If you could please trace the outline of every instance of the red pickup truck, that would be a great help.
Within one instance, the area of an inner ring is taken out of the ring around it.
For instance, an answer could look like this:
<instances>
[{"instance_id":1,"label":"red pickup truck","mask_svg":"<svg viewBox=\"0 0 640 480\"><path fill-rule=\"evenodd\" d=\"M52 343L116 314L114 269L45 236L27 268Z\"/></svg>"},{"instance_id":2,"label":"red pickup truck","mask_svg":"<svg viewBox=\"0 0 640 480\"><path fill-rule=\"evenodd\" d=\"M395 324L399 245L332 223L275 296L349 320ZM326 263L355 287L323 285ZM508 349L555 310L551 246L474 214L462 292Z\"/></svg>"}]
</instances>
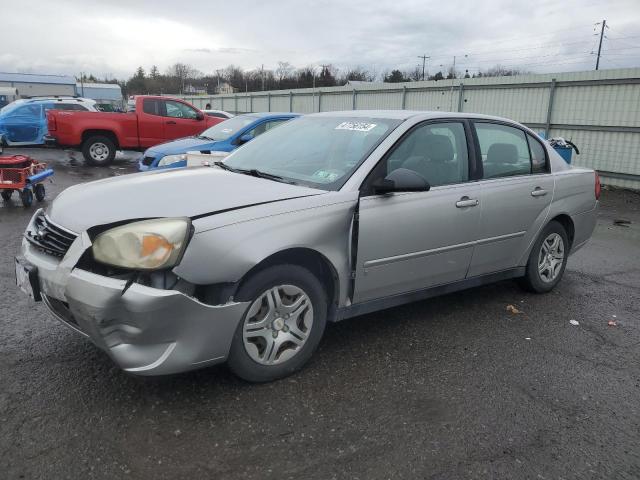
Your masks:
<instances>
[{"instance_id":1,"label":"red pickup truck","mask_svg":"<svg viewBox=\"0 0 640 480\"><path fill-rule=\"evenodd\" d=\"M188 103L176 98L153 96L135 96L135 109L126 113L93 112L58 110L49 110L47 114L48 133L45 137L45 144L81 148L86 162L91 165L101 166L110 164L114 159L116 150L141 150L157 144L179 138L195 135L224 120L206 115Z\"/></svg>"}]
</instances>

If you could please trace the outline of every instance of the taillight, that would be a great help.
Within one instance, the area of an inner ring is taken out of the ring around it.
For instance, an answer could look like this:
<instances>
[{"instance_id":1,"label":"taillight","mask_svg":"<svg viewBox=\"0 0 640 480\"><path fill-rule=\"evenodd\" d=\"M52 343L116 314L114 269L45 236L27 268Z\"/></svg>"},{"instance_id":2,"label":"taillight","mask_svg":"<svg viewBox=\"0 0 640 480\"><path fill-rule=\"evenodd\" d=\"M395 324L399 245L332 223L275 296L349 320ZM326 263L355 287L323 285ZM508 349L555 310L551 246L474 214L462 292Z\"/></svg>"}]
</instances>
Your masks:
<instances>
[{"instance_id":1,"label":"taillight","mask_svg":"<svg viewBox=\"0 0 640 480\"><path fill-rule=\"evenodd\" d=\"M599 176L597 172L595 172L595 196L596 200L599 200L601 193L601 185Z\"/></svg>"},{"instance_id":2,"label":"taillight","mask_svg":"<svg viewBox=\"0 0 640 480\"><path fill-rule=\"evenodd\" d=\"M49 132L55 131L57 127L56 122L56 120L54 116L50 114L48 114L47 117L47 127Z\"/></svg>"}]
</instances>

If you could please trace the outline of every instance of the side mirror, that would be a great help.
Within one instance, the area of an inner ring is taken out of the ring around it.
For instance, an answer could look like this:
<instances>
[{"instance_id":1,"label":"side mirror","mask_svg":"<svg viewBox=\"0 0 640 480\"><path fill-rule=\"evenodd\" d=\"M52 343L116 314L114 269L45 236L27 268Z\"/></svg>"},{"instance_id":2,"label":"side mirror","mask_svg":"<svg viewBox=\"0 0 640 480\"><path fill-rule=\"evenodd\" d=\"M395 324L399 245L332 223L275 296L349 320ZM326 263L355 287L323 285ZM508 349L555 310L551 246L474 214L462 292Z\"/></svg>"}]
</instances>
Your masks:
<instances>
[{"instance_id":1,"label":"side mirror","mask_svg":"<svg viewBox=\"0 0 640 480\"><path fill-rule=\"evenodd\" d=\"M205 116L204 113L200 112L197 112L196 116L196 120L200 121L204 120Z\"/></svg>"},{"instance_id":2,"label":"side mirror","mask_svg":"<svg viewBox=\"0 0 640 480\"><path fill-rule=\"evenodd\" d=\"M398 168L390 173L383 179L378 180L372 184L375 194L384 194L396 192L413 192L428 191L430 187L429 183L419 174L411 170L403 168Z\"/></svg>"},{"instance_id":3,"label":"side mirror","mask_svg":"<svg viewBox=\"0 0 640 480\"><path fill-rule=\"evenodd\" d=\"M242 145L243 144L248 142L253 139L253 136L250 134L244 134L238 138L238 144Z\"/></svg>"}]
</instances>

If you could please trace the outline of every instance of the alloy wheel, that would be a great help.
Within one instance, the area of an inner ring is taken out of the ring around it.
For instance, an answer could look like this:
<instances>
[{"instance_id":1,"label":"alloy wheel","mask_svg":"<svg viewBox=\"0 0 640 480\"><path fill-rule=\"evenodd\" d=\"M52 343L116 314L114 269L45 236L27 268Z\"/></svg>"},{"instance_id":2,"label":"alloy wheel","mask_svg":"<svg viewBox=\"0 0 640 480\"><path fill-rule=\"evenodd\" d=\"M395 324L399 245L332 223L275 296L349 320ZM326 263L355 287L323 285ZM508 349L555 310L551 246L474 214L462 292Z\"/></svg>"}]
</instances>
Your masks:
<instances>
[{"instance_id":1,"label":"alloy wheel","mask_svg":"<svg viewBox=\"0 0 640 480\"><path fill-rule=\"evenodd\" d=\"M544 282L551 283L558 277L563 265L565 253L564 242L561 236L557 233L552 233L546 237L541 246L538 258L538 270L540 277Z\"/></svg>"}]
</instances>

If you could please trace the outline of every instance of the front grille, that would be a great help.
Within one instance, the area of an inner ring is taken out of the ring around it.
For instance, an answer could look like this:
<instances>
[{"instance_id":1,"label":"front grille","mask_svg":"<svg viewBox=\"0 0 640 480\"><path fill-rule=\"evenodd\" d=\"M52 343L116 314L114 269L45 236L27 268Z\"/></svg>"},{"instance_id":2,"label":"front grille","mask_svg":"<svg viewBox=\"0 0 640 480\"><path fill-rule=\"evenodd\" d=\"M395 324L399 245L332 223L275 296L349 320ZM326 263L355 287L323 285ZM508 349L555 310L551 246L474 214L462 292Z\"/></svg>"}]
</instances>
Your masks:
<instances>
[{"instance_id":1,"label":"front grille","mask_svg":"<svg viewBox=\"0 0 640 480\"><path fill-rule=\"evenodd\" d=\"M77 236L77 235L61 227L54 224L44 213L35 218L33 226L33 231L27 231L25 237L29 242L42 251L48 254L59 257L63 257L66 253Z\"/></svg>"},{"instance_id":2,"label":"front grille","mask_svg":"<svg viewBox=\"0 0 640 480\"><path fill-rule=\"evenodd\" d=\"M142 164L146 166L150 166L153 162L155 159L155 157L149 156L145 156L142 161Z\"/></svg>"}]
</instances>

